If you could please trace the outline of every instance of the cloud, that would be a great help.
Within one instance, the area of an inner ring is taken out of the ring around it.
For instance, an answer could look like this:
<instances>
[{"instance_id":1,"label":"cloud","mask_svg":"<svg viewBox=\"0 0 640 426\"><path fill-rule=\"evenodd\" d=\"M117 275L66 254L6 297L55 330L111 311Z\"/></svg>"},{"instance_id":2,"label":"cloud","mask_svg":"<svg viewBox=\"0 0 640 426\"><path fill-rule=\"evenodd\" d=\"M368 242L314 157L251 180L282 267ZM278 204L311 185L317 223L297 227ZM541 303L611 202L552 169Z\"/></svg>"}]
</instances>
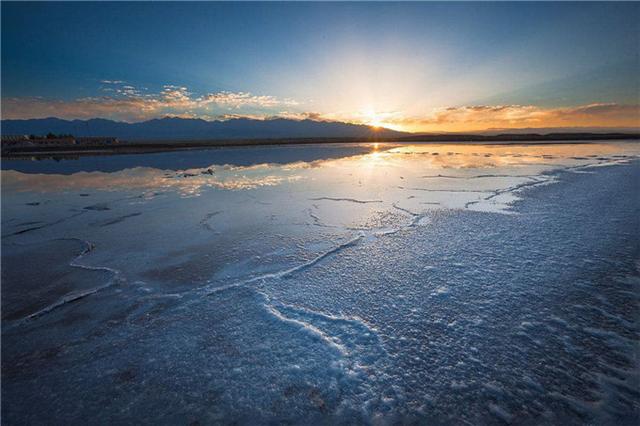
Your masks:
<instances>
[{"instance_id":1,"label":"cloud","mask_svg":"<svg viewBox=\"0 0 640 426\"><path fill-rule=\"evenodd\" d=\"M217 116L214 119L226 121L224 120L239 119L265 120L271 117L269 116L268 116L257 114L221 114Z\"/></svg>"},{"instance_id":2,"label":"cloud","mask_svg":"<svg viewBox=\"0 0 640 426\"><path fill-rule=\"evenodd\" d=\"M150 92L119 80L105 80L101 81L110 86L101 88L105 96L86 97L69 100L63 100L38 97L22 97L2 98L3 119L41 118L53 116L68 119L82 119L98 117L107 118L131 122L164 116L199 117L207 118L233 113L240 114L244 113L265 117L274 115L277 109L298 105L296 101L289 99L282 99L268 95L257 95L247 92L220 91L197 96L190 92L187 87L175 85L164 85L159 92Z\"/></svg>"},{"instance_id":3,"label":"cloud","mask_svg":"<svg viewBox=\"0 0 640 426\"><path fill-rule=\"evenodd\" d=\"M275 116L270 118L283 118L295 120L302 120L325 121L336 121L336 119L329 116L325 114L317 112L303 112L283 111L279 111Z\"/></svg>"},{"instance_id":4,"label":"cloud","mask_svg":"<svg viewBox=\"0 0 640 426\"><path fill-rule=\"evenodd\" d=\"M296 101L289 99L281 100L273 96L257 96L247 92L235 92L223 91L221 92L208 94L196 100L205 105L210 104L214 104L239 108L245 106L272 107L285 105L286 106L299 105Z\"/></svg>"},{"instance_id":5,"label":"cloud","mask_svg":"<svg viewBox=\"0 0 640 426\"><path fill-rule=\"evenodd\" d=\"M103 117L129 121L148 118L160 110L158 102L132 98L115 98L114 97L95 97L81 98L69 101L46 99L37 97L7 98L2 98L3 119L41 118L48 117L55 117L69 119L85 119L99 117Z\"/></svg>"},{"instance_id":6,"label":"cloud","mask_svg":"<svg viewBox=\"0 0 640 426\"><path fill-rule=\"evenodd\" d=\"M481 105L447 106L427 111L423 114L411 114L404 111L375 111L371 109L360 111L346 111L338 109L328 112L300 111L302 106L297 100L241 91L223 91L195 94L185 86L168 83L156 92L119 80L102 80L100 90L105 95L65 100L36 97L24 97L2 98L2 118L9 119L56 117L68 119L85 119L99 117L131 122L167 116L225 120L235 118L269 119L278 117L298 120L341 121L385 127L400 130L421 132L430 131L465 131L532 127L640 127L640 105L609 103L594 103L583 105L549 108L532 105Z\"/></svg>"},{"instance_id":7,"label":"cloud","mask_svg":"<svg viewBox=\"0 0 640 426\"><path fill-rule=\"evenodd\" d=\"M394 123L411 129L452 131L481 130L493 128L550 127L593 127L597 126L622 127L635 127L640 126L640 105L622 105L614 103L594 103L585 105L555 108L545 108L532 105L480 105L439 108L424 116L417 116L394 119Z\"/></svg>"}]
</instances>

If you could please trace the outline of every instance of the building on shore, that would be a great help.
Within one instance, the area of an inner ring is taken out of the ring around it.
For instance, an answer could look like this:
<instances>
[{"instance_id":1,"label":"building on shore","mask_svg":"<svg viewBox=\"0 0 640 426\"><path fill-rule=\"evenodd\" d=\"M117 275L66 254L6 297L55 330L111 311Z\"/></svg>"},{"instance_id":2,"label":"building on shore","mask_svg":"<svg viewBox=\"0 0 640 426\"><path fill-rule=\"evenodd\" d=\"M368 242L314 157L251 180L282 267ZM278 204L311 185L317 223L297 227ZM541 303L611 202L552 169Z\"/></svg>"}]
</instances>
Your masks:
<instances>
[{"instance_id":1,"label":"building on shore","mask_svg":"<svg viewBox=\"0 0 640 426\"><path fill-rule=\"evenodd\" d=\"M47 146L45 147L71 146L76 144L75 138L71 136L60 136L36 137L25 135L2 135L1 142L3 148L34 147Z\"/></svg>"},{"instance_id":2,"label":"building on shore","mask_svg":"<svg viewBox=\"0 0 640 426\"><path fill-rule=\"evenodd\" d=\"M82 146L91 146L95 147L106 146L111 146L119 143L118 139L114 137L75 137L71 135L61 135L57 136L49 133L46 137L30 135L2 135L1 140L2 150L17 148L61 147Z\"/></svg>"},{"instance_id":3,"label":"building on shore","mask_svg":"<svg viewBox=\"0 0 640 426\"><path fill-rule=\"evenodd\" d=\"M29 140L29 135L2 135L1 140L2 145L6 144L10 144L14 143L25 142Z\"/></svg>"}]
</instances>

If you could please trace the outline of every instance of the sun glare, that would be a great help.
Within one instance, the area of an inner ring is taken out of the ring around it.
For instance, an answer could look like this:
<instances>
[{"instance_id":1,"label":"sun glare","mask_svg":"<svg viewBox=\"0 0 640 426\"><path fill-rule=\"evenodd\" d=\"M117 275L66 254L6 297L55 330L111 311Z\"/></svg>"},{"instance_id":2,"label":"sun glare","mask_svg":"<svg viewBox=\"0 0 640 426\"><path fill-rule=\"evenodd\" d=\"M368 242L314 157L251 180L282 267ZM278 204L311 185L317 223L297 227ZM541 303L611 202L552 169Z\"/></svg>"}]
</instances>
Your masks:
<instances>
[{"instance_id":1,"label":"sun glare","mask_svg":"<svg viewBox=\"0 0 640 426\"><path fill-rule=\"evenodd\" d=\"M393 123L392 115L388 113L379 113L371 109L369 109L361 115L364 119L362 121L367 125L371 127L374 131L378 131L382 129L388 129L400 131L404 131L405 129Z\"/></svg>"},{"instance_id":2,"label":"sun glare","mask_svg":"<svg viewBox=\"0 0 640 426\"><path fill-rule=\"evenodd\" d=\"M380 127L384 127L382 122L380 119L376 118L375 118L370 121L369 122L368 124L376 130L382 128Z\"/></svg>"}]
</instances>

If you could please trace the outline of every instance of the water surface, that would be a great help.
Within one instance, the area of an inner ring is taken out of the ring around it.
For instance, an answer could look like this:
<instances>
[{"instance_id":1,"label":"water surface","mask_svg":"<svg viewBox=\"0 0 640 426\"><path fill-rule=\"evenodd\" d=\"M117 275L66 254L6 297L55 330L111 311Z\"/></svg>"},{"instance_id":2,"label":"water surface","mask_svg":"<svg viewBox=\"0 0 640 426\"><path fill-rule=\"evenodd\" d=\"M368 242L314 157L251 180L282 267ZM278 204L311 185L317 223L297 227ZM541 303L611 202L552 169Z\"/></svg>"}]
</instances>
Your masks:
<instances>
[{"instance_id":1,"label":"water surface","mask_svg":"<svg viewBox=\"0 0 640 426\"><path fill-rule=\"evenodd\" d=\"M609 143L546 145L489 145L383 144L225 149L52 161L2 161L2 225L3 411L6 421L134 421L147 423L222 422L331 422L582 423L632 424L638 420L638 273L640 218L638 190L640 145L613 141Z\"/></svg>"}]
</instances>

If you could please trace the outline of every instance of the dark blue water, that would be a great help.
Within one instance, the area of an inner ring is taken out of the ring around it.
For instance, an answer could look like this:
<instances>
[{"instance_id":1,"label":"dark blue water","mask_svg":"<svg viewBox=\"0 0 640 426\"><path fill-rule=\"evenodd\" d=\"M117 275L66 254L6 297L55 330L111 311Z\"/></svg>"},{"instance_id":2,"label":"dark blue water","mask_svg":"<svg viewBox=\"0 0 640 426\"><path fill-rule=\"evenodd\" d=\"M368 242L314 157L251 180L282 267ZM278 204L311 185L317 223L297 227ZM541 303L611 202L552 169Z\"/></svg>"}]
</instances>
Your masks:
<instances>
[{"instance_id":1,"label":"dark blue water","mask_svg":"<svg viewBox=\"0 0 640 426\"><path fill-rule=\"evenodd\" d=\"M372 150L371 145L361 144L329 144L325 145L291 145L283 149L279 146L261 147L218 148L165 152L146 154L89 156L82 156L74 158L15 159L11 160L4 160L0 163L2 170L14 170L27 173L62 174L66 175L82 172L100 171L105 172L113 172L136 167L149 167L164 170L183 170L191 168L202 168L214 165L223 165L248 166L256 164L269 163L286 164L300 161L309 162L322 159L338 158L366 153Z\"/></svg>"}]
</instances>

